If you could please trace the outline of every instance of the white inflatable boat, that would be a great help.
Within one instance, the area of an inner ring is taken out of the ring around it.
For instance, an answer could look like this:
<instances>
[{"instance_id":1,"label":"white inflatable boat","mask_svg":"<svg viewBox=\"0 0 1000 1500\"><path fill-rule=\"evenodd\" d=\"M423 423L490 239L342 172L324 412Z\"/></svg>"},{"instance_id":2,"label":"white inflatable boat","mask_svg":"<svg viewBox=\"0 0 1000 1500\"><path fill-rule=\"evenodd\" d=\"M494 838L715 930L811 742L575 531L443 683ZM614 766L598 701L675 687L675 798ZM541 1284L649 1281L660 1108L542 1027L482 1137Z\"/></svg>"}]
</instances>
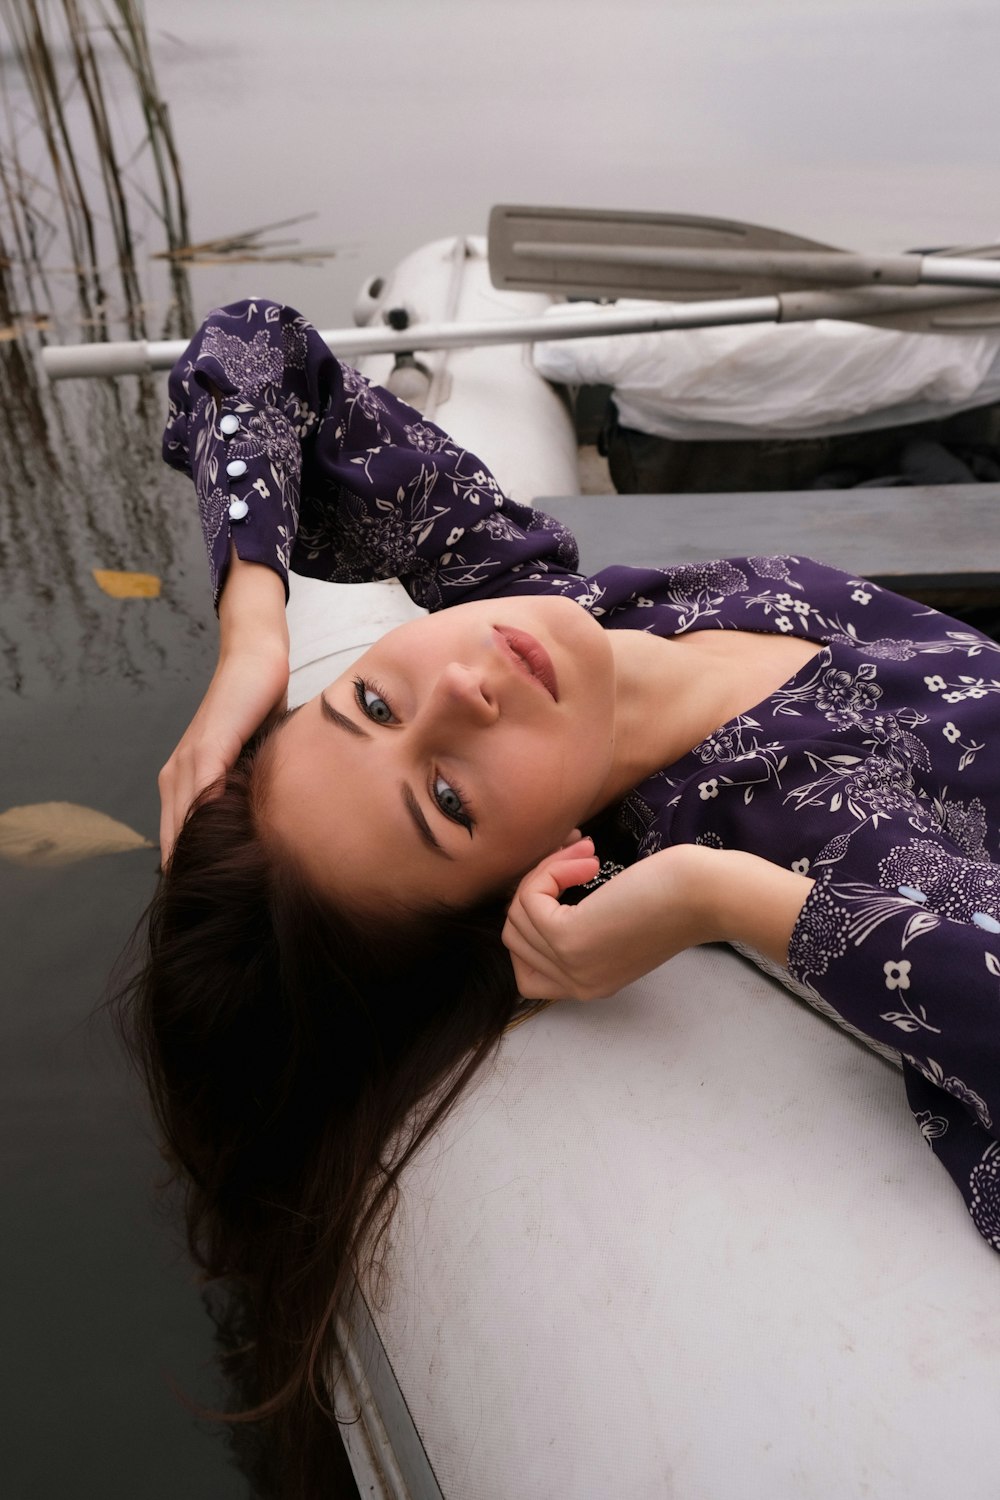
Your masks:
<instances>
[{"instance_id":1,"label":"white inflatable boat","mask_svg":"<svg viewBox=\"0 0 1000 1500\"><path fill-rule=\"evenodd\" d=\"M692 950L603 1004L555 1006L507 1034L498 1057L409 1175L394 1239L390 1297L382 1306L361 1305L341 1334L348 1369L336 1392L360 1492L384 1500L610 1500L854 1500L997 1499L1000 1481L1000 1262L967 1217L954 1187L914 1130L897 1072L728 949ZM425 369L371 358L364 372L395 385L484 459L519 500L577 491L572 422L521 346L421 355ZM321 688L382 631L417 612L396 584L339 588L292 579L293 701ZM488 284L481 242L461 240L425 248L389 282L365 290L362 314L408 307L411 319L506 317L540 309L544 296L495 292Z\"/></svg>"},{"instance_id":2,"label":"white inflatable boat","mask_svg":"<svg viewBox=\"0 0 1000 1500\"><path fill-rule=\"evenodd\" d=\"M556 1005L506 1035L498 1057L409 1174L395 1234L388 1301L359 1305L339 1332L347 1366L335 1395L359 1489L367 1500L886 1500L998 1500L1000 1480L1000 1262L970 1221L950 1180L914 1131L898 1073L728 949L697 949L599 1005ZM612 380L629 421L676 440L857 430L874 419L904 421L983 404L1000 392L996 303L971 306L1000 285L997 247L957 256L852 257L753 226L650 215L494 209L507 278L491 283L484 240L461 238L427 246L360 294L356 329L325 334L335 350L434 418L491 466L504 488L522 502L577 495L575 519L585 517L570 410L538 368L563 381ZM629 532L626 504L596 500L614 556L587 556L586 567L796 549L910 589L919 577L1000 588L1000 571L983 537L995 536L1000 484L907 491L903 521L888 528L870 490L843 492L837 506L731 504L731 496L666 497ZM321 689L379 635L417 611L394 582L339 588L292 576L292 702ZM937 366L922 347L833 330L824 337L833 358L815 360L817 329L777 328L778 341L732 325L853 317L953 334ZM45 350L52 377L168 368L184 347L168 343ZM714 301L582 313L557 306L553 287L580 296L606 272L613 297L664 296L662 276ZM783 275L834 277L834 290L788 291L781 277L762 282L759 252ZM533 359L525 342L549 314L569 341ZM583 328L630 333L628 342L582 343ZM701 329L661 356L660 329ZM717 377L723 365L740 372L740 399ZM793 345L801 378L780 382ZM796 516L809 511L811 532L794 535ZM720 361L719 324L734 358ZM846 403L834 412L831 371Z\"/></svg>"}]
</instances>

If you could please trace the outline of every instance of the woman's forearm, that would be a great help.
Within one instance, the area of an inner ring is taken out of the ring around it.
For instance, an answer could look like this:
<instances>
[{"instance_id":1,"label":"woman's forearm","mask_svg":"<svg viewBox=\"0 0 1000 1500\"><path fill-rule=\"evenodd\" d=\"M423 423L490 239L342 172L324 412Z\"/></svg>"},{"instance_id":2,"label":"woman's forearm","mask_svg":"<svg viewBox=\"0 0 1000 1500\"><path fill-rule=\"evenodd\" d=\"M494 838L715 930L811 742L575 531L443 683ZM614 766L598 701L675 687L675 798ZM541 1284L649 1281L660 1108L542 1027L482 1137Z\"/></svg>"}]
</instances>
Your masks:
<instances>
[{"instance_id":1,"label":"woman's forearm","mask_svg":"<svg viewBox=\"0 0 1000 1500\"><path fill-rule=\"evenodd\" d=\"M268 567L239 560L234 548L219 605L220 635L219 658L212 680L187 730L160 773L162 858L166 864L180 829L195 799L234 765L242 747L272 712L284 705L289 676L288 641L283 580Z\"/></svg>"},{"instance_id":2,"label":"woman's forearm","mask_svg":"<svg viewBox=\"0 0 1000 1500\"><path fill-rule=\"evenodd\" d=\"M272 649L287 654L289 643L285 606L284 584L280 576L266 565L241 560L234 544L230 551L229 567L219 601L220 655L228 654L234 649Z\"/></svg>"},{"instance_id":3,"label":"woman's forearm","mask_svg":"<svg viewBox=\"0 0 1000 1500\"><path fill-rule=\"evenodd\" d=\"M699 863L697 898L705 933L704 941L727 941L745 944L784 966L787 961L788 949L793 929L814 882L810 878L779 866L757 855L737 850L706 850L707 858Z\"/></svg>"}]
</instances>

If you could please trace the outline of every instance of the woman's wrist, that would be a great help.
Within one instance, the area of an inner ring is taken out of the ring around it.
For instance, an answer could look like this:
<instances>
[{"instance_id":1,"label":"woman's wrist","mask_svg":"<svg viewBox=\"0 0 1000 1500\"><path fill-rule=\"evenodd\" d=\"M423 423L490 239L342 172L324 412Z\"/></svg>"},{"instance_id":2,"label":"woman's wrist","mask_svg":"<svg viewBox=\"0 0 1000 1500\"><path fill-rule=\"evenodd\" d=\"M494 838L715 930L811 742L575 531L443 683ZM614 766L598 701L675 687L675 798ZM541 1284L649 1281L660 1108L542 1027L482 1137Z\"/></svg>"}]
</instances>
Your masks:
<instances>
[{"instance_id":1,"label":"woman's wrist","mask_svg":"<svg viewBox=\"0 0 1000 1500\"><path fill-rule=\"evenodd\" d=\"M757 950L778 963L785 964L792 931L814 883L809 878L742 850L717 850L702 846L690 846L689 877L694 926L702 933L700 942L723 941L740 943Z\"/></svg>"},{"instance_id":2,"label":"woman's wrist","mask_svg":"<svg viewBox=\"0 0 1000 1500\"><path fill-rule=\"evenodd\" d=\"M224 587L219 600L220 656L245 650L270 650L287 655L289 642L286 616L284 583L279 574L265 565L241 560L233 545Z\"/></svg>"}]
</instances>

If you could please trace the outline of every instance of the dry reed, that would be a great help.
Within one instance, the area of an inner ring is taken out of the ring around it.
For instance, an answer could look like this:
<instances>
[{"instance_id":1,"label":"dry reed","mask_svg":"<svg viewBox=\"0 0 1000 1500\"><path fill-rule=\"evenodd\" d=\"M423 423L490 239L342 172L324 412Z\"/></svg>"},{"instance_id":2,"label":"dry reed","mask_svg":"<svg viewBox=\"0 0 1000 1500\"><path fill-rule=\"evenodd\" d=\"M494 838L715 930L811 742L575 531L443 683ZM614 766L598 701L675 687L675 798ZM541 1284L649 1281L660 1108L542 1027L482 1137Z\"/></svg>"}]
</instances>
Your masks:
<instances>
[{"instance_id":1,"label":"dry reed","mask_svg":"<svg viewBox=\"0 0 1000 1500\"><path fill-rule=\"evenodd\" d=\"M0 20L7 35L7 51L22 79L29 108L17 112L11 102L13 90L4 88L4 139L0 149L0 207L7 234L6 254L18 271L32 322L53 306L45 258L53 243L62 244L72 269L80 319L105 339L110 325L121 316L133 338L146 336L146 310L137 262L132 190L136 188L163 226L170 258L171 300L163 330L182 331L192 324L191 299L182 269L171 253L190 240L182 175L166 104L159 94L143 17L137 0L0 0ZM100 43L110 43L131 84L131 101L110 81L107 52ZM135 181L147 156L152 165L156 195L145 192ZM37 172L27 169L31 153L40 157Z\"/></svg>"}]
</instances>

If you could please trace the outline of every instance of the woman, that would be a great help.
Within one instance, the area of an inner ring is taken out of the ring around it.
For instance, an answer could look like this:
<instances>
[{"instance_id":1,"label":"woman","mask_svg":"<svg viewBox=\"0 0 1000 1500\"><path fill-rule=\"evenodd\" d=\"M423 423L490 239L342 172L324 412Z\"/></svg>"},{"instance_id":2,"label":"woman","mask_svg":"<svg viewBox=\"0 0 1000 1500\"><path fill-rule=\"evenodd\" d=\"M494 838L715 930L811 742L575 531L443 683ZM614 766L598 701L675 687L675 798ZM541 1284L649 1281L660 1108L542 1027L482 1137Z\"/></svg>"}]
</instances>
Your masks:
<instances>
[{"instance_id":1,"label":"woman","mask_svg":"<svg viewBox=\"0 0 1000 1500\"><path fill-rule=\"evenodd\" d=\"M764 955L853 1029L899 1055L915 1121L960 1188L979 1231L1000 1250L1000 1028L1000 776L996 642L929 609L805 559L755 558L668 569L610 569L581 578L571 537L548 517L510 502L480 462L416 413L339 363L294 311L251 301L212 314L173 373L165 456L195 481L220 615L220 664L198 713L162 773L164 880L150 913L150 958L137 983L131 1022L172 1158L188 1182L191 1247L211 1275L234 1274L250 1291L258 1332L253 1354L262 1414L277 1414L287 1430L306 1413L331 1319L355 1269L364 1275L391 1211L397 1175L492 1048L522 998L605 996L692 944L726 938ZM312 702L281 716L289 668L284 587L288 568L341 583L397 575L428 615L387 635Z\"/></svg>"}]
</instances>

